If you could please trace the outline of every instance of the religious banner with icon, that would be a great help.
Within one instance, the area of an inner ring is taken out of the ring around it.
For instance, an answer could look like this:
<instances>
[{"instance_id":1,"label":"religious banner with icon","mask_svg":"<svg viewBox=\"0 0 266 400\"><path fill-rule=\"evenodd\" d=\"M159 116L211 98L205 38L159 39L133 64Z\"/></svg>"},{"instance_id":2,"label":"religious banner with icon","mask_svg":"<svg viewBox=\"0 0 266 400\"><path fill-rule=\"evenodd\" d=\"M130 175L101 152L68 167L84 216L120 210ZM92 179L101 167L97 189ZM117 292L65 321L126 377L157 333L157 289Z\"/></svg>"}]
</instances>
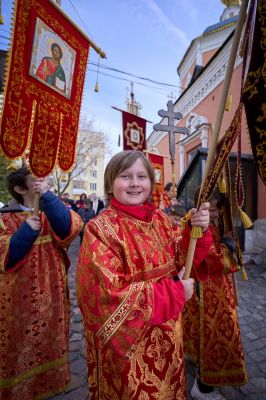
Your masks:
<instances>
[{"instance_id":1,"label":"religious banner with icon","mask_svg":"<svg viewBox=\"0 0 266 400\"><path fill-rule=\"evenodd\" d=\"M146 120L134 114L129 113L124 111L122 111L123 135L123 150L137 150L142 151L146 149Z\"/></svg>"},{"instance_id":2,"label":"religious banner with icon","mask_svg":"<svg viewBox=\"0 0 266 400\"><path fill-rule=\"evenodd\" d=\"M244 79L241 100L244 104L252 149L254 160L259 174L265 186L266 184L266 96L266 77L265 70L266 48L266 14L265 16L266 7L265 0L254 0L251 4L247 26L245 34L246 44L243 60Z\"/></svg>"},{"instance_id":3,"label":"religious banner with icon","mask_svg":"<svg viewBox=\"0 0 266 400\"><path fill-rule=\"evenodd\" d=\"M52 1L42 0L15 0L13 34L7 69L1 122L0 145L3 152L8 158L13 159L20 157L29 149L29 165L33 174L39 177L47 176L57 164L64 171L70 170L74 162L80 109L86 69L89 51L89 41L60 10Z\"/></svg>"},{"instance_id":4,"label":"religious banner with icon","mask_svg":"<svg viewBox=\"0 0 266 400\"><path fill-rule=\"evenodd\" d=\"M155 206L164 209L170 206L170 201L168 197L164 191L164 156L152 153L146 152L146 154L148 158L152 164L154 169L154 173L155 185L153 189L152 196L153 202Z\"/></svg>"}]
</instances>

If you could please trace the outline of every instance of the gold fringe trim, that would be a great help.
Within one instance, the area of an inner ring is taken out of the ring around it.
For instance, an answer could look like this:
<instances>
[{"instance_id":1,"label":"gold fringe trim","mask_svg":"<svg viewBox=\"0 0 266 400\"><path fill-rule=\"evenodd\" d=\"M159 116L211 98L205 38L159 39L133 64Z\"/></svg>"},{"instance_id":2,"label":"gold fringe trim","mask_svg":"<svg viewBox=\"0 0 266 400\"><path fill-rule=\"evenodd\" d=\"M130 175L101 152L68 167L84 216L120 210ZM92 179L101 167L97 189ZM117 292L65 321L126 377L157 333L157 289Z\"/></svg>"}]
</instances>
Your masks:
<instances>
[{"instance_id":1,"label":"gold fringe trim","mask_svg":"<svg viewBox=\"0 0 266 400\"><path fill-rule=\"evenodd\" d=\"M243 265L242 270L242 280L247 281L248 281L248 276L246 271Z\"/></svg>"},{"instance_id":2,"label":"gold fringe trim","mask_svg":"<svg viewBox=\"0 0 266 400\"><path fill-rule=\"evenodd\" d=\"M0 15L0 24L3 25L4 24L4 20L2 15Z\"/></svg>"},{"instance_id":3,"label":"gold fringe trim","mask_svg":"<svg viewBox=\"0 0 266 400\"><path fill-rule=\"evenodd\" d=\"M202 228L197 226L193 226L191 232L191 237L197 239L201 238L203 236L202 232Z\"/></svg>"},{"instance_id":4,"label":"gold fringe trim","mask_svg":"<svg viewBox=\"0 0 266 400\"><path fill-rule=\"evenodd\" d=\"M253 223L248 215L239 207L238 208L240 215L241 220L245 229L251 228L253 225Z\"/></svg>"}]
</instances>

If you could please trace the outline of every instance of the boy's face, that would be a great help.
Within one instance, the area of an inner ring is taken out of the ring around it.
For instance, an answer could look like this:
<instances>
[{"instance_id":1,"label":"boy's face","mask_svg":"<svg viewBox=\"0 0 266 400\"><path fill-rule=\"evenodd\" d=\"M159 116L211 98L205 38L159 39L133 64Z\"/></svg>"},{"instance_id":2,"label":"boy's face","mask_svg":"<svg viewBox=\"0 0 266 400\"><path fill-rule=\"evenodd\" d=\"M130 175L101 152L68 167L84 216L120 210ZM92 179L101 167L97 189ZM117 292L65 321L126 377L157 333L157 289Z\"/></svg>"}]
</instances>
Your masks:
<instances>
[{"instance_id":1,"label":"boy's face","mask_svg":"<svg viewBox=\"0 0 266 400\"><path fill-rule=\"evenodd\" d=\"M115 178L113 186L113 194L116 199L121 203L125 205L142 205L148 198L151 191L151 182L148 173L145 166L143 162L140 158L137 158L135 162L127 169L123 171Z\"/></svg>"},{"instance_id":2,"label":"boy's face","mask_svg":"<svg viewBox=\"0 0 266 400\"><path fill-rule=\"evenodd\" d=\"M179 216L173 215L169 215L171 222L171 223L173 227L180 226L181 222L181 217Z\"/></svg>"},{"instance_id":3,"label":"boy's face","mask_svg":"<svg viewBox=\"0 0 266 400\"><path fill-rule=\"evenodd\" d=\"M30 174L26 176L26 182L25 182L28 189L28 193L32 193L32 194L34 193L33 188L34 190L35 181L36 183L37 178Z\"/></svg>"},{"instance_id":4,"label":"boy's face","mask_svg":"<svg viewBox=\"0 0 266 400\"><path fill-rule=\"evenodd\" d=\"M36 180L36 179L37 178L30 174L27 174L25 178L25 185L26 187L15 186L14 189L17 193L21 194L24 198L24 196L30 197L34 197L34 191L33 191Z\"/></svg>"}]
</instances>

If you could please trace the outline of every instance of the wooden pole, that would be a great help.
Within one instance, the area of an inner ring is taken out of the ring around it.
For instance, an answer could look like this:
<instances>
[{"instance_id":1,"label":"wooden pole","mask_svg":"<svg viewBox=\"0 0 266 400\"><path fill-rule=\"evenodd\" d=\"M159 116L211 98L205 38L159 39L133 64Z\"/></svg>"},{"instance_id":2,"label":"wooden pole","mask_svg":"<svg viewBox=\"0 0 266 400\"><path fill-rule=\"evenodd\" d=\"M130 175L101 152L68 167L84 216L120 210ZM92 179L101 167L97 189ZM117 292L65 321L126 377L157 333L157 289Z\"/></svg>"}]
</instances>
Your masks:
<instances>
[{"instance_id":1,"label":"wooden pole","mask_svg":"<svg viewBox=\"0 0 266 400\"><path fill-rule=\"evenodd\" d=\"M38 216L39 214L39 205L40 197L40 193L35 193L34 196L34 207L33 214L34 216Z\"/></svg>"},{"instance_id":2,"label":"wooden pole","mask_svg":"<svg viewBox=\"0 0 266 400\"><path fill-rule=\"evenodd\" d=\"M228 94L231 80L233 72L238 48L242 31L246 16L246 12L248 4L248 0L242 0L239 17L234 35L231 49L226 72L224 83L217 114L213 132L213 134L211 137L209 149L202 182L200 191L201 193L205 181L211 168L213 167L213 163L215 158L216 148L218 140L224 112L226 101ZM191 237L190 240L186 262L185 269L184 279L188 279L190 275L193 261L196 244L196 239Z\"/></svg>"},{"instance_id":3,"label":"wooden pole","mask_svg":"<svg viewBox=\"0 0 266 400\"><path fill-rule=\"evenodd\" d=\"M175 160L171 160L172 174L172 188L171 193L172 191L172 197L176 198L174 197L176 197L175 182Z\"/></svg>"},{"instance_id":4,"label":"wooden pole","mask_svg":"<svg viewBox=\"0 0 266 400\"><path fill-rule=\"evenodd\" d=\"M236 306L240 305L239 304L238 294L237 283L235 273L233 273L231 274L232 278L233 286L235 298Z\"/></svg>"}]
</instances>

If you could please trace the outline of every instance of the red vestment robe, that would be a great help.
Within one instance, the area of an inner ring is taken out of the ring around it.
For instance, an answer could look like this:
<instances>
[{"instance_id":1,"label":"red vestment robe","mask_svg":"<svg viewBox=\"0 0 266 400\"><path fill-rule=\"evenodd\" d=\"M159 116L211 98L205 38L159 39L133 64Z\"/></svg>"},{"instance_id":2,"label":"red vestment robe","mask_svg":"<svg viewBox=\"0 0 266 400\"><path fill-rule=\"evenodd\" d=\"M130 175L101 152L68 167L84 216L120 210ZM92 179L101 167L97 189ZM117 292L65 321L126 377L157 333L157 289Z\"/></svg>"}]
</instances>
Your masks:
<instances>
[{"instance_id":1,"label":"red vestment robe","mask_svg":"<svg viewBox=\"0 0 266 400\"><path fill-rule=\"evenodd\" d=\"M181 400L186 398L183 359L182 325L180 317L180 312L184 304L184 289L181 282L175 282L171 277L177 274L177 270L184 261L184 250L182 238L177 245L174 240L175 235L168 217L159 210L155 211L150 222L135 218L113 207L110 207L86 225L79 261L77 275L77 290L79 305L83 315L85 333L87 344L90 400ZM198 248L198 257L202 260L207 253L212 239L208 233L202 240L202 249Z\"/></svg>"},{"instance_id":2,"label":"red vestment robe","mask_svg":"<svg viewBox=\"0 0 266 400\"><path fill-rule=\"evenodd\" d=\"M229 272L236 272L239 267L225 244L220 243L221 239L218 228L214 225L210 226L214 241L205 260L201 264L199 268L193 267L191 276L199 283L199 296L194 292L193 297L187 302L183 312L184 340L184 347L185 351L195 362L199 370L200 376L200 380L204 383L213 386L221 386L244 385L247 381L247 376L238 320L235 297Z\"/></svg>"},{"instance_id":3,"label":"red vestment robe","mask_svg":"<svg viewBox=\"0 0 266 400\"><path fill-rule=\"evenodd\" d=\"M67 247L82 227L82 221L76 213L71 212L71 229L68 237L63 240L57 237L50 227L47 217L42 212L41 217L42 227L38 237L25 257L10 270L5 271L5 267L11 236L32 213L28 212L13 212L0 215L0 342L0 400L36 400L51 396L63 390L70 380L68 361L69 300L68 296L66 268L69 264L67 256L63 249Z\"/></svg>"}]
</instances>

